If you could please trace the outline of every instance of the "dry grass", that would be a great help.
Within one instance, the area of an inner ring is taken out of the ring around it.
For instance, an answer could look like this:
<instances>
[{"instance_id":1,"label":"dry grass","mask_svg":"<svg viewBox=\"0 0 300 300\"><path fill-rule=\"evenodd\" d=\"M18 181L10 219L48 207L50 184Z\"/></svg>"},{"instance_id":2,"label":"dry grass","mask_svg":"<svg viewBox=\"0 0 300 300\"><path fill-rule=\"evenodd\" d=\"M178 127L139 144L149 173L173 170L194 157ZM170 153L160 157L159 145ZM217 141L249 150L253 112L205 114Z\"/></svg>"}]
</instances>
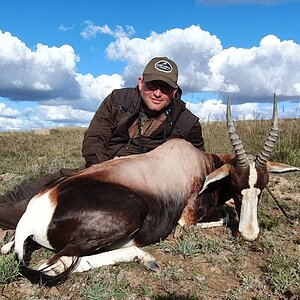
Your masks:
<instances>
[{"instance_id":1,"label":"dry grass","mask_svg":"<svg viewBox=\"0 0 300 300\"><path fill-rule=\"evenodd\" d=\"M271 157L271 160L278 161L293 165L299 165L300 157L300 119L285 119L279 121L279 130L277 143ZM236 129L242 141L246 151L253 154L258 154L261 150L264 143L267 137L269 129L271 125L271 121L256 120L252 121L241 121L235 122ZM213 123L206 123L202 124L203 128L203 134L206 145L206 150L209 152L218 153L225 152L232 152L232 147L228 137L225 122L215 122Z\"/></svg>"}]
</instances>

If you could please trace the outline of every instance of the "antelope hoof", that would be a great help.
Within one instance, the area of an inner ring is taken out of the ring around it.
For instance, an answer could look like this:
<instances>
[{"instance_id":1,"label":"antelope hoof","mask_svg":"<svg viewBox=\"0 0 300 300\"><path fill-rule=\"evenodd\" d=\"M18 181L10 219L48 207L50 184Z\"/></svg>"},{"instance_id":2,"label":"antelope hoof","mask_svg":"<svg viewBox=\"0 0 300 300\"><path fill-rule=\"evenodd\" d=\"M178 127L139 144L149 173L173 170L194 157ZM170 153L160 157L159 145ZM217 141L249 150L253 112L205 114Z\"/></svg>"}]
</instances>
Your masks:
<instances>
[{"instance_id":1,"label":"antelope hoof","mask_svg":"<svg viewBox=\"0 0 300 300\"><path fill-rule=\"evenodd\" d=\"M241 233L237 230L236 230L232 233L235 238L237 238L241 237Z\"/></svg>"},{"instance_id":2,"label":"antelope hoof","mask_svg":"<svg viewBox=\"0 0 300 300\"><path fill-rule=\"evenodd\" d=\"M188 234L194 233L193 232L192 226L188 225L184 225L183 227L183 231Z\"/></svg>"},{"instance_id":3,"label":"antelope hoof","mask_svg":"<svg viewBox=\"0 0 300 300\"><path fill-rule=\"evenodd\" d=\"M182 238L181 237L183 236L183 230L184 230L182 226L181 225L177 225L174 232L173 237L178 240Z\"/></svg>"},{"instance_id":4,"label":"antelope hoof","mask_svg":"<svg viewBox=\"0 0 300 300\"><path fill-rule=\"evenodd\" d=\"M71 257L63 256L53 264L49 265L46 263L42 264L38 269L40 271L50 276L54 276L59 274L66 270L71 264L72 263L72 259Z\"/></svg>"},{"instance_id":5,"label":"antelope hoof","mask_svg":"<svg viewBox=\"0 0 300 300\"><path fill-rule=\"evenodd\" d=\"M160 267L157 263L156 261L150 261L146 263L146 267L151 270L156 272L160 272Z\"/></svg>"}]
</instances>

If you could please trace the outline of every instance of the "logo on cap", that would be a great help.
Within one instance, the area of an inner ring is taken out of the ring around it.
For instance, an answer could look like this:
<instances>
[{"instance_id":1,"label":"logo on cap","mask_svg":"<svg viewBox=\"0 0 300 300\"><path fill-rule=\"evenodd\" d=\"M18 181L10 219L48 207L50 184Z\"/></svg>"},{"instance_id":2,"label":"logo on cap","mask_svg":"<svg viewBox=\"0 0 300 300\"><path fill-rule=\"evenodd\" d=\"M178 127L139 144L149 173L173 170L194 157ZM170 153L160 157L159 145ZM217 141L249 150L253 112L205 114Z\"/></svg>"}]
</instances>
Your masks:
<instances>
[{"instance_id":1,"label":"logo on cap","mask_svg":"<svg viewBox=\"0 0 300 300\"><path fill-rule=\"evenodd\" d=\"M155 68L159 71L165 72L167 73L171 73L172 71L172 67L170 63L164 60L162 60L158 61L155 65Z\"/></svg>"}]
</instances>

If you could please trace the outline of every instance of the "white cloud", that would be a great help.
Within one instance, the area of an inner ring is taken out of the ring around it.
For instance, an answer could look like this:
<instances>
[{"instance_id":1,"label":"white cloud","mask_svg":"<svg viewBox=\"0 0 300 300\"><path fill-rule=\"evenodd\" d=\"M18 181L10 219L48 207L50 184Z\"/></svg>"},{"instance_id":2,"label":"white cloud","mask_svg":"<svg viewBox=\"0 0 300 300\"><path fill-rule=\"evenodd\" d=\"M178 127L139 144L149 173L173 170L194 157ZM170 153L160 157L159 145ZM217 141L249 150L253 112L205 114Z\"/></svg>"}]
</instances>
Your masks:
<instances>
[{"instance_id":1,"label":"white cloud","mask_svg":"<svg viewBox=\"0 0 300 300\"><path fill-rule=\"evenodd\" d=\"M279 38L274 35L269 35L265 36L265 37L261 39L260 44L261 47L265 47L275 45L280 45L281 42Z\"/></svg>"},{"instance_id":2,"label":"white cloud","mask_svg":"<svg viewBox=\"0 0 300 300\"><path fill-rule=\"evenodd\" d=\"M106 50L108 58L112 60L119 60L127 62L123 75L115 74L110 76L103 74L95 78L91 73L84 75L76 72L76 65L79 59L70 45L64 45L59 48L38 44L35 51L28 48L22 41L8 33L0 33L0 96L15 100L32 100L55 105L59 103L87 109L90 105L90 110L95 108L95 104L109 93L111 89L123 86L134 86L138 77L142 72L146 62L154 56L168 56L176 61L180 70L179 83L185 93L210 91L220 93L230 93L244 102L248 102L251 98L261 102L275 93L282 97L299 97L300 75L300 46L292 41L282 41L272 34L262 38L258 46L247 49L231 47L223 50L220 39L197 26L193 25L184 29L172 29L160 34L153 32L146 38L130 38L125 34L116 34L114 42L110 43ZM114 34L107 25L103 27L102 33Z\"/></svg>"},{"instance_id":3,"label":"white cloud","mask_svg":"<svg viewBox=\"0 0 300 300\"><path fill-rule=\"evenodd\" d=\"M202 118L219 120L224 114L224 109L221 98L224 94L231 94L233 100L238 99L240 104L245 103L241 111L236 110L242 118L250 118L260 113L256 103L271 99L274 92L278 94L280 100L299 101L300 93L300 46L292 40L281 41L277 36L269 35L262 37L260 44L249 49L231 47L227 49L223 49L221 42L217 37L195 25L183 29L177 28L160 33L152 32L145 38L130 37L135 31L130 26L124 29L120 26L111 31L108 25L98 26L92 23L86 23L86 29L81 34L86 38L92 38L99 34L107 34L113 37L114 41L109 44L106 50L107 57L111 60L122 61L126 63L124 73L110 75L102 74L96 77L91 74L81 74L77 72L78 56L70 45L55 47L39 44L33 49L28 48L21 40L7 32L0 31L0 96L15 101L34 101L42 106L26 113L30 113L30 128L41 126L60 124L70 124L73 119L76 124L83 124L75 117L79 115L88 116L82 118L83 122L95 112L101 102L113 89L125 86L134 86L146 63L154 56L167 56L177 62L180 71L179 84L185 93L210 92L220 94L220 98L197 104L189 104L192 111ZM7 128L23 128L20 121L14 120L15 114L25 114L14 110L2 104L0 108L0 117L6 117ZM23 124L28 123L28 118L24 117Z\"/></svg>"},{"instance_id":4,"label":"white cloud","mask_svg":"<svg viewBox=\"0 0 300 300\"><path fill-rule=\"evenodd\" d=\"M21 119L10 118L2 117L0 115L0 131L14 131L25 130L29 128L25 125L23 120Z\"/></svg>"},{"instance_id":5,"label":"white cloud","mask_svg":"<svg viewBox=\"0 0 300 300\"><path fill-rule=\"evenodd\" d=\"M16 117L20 115L21 113L17 110L7 107L8 106L4 103L0 102L0 117L8 117L6 118Z\"/></svg>"},{"instance_id":6,"label":"white cloud","mask_svg":"<svg viewBox=\"0 0 300 300\"><path fill-rule=\"evenodd\" d=\"M205 122L210 121L220 121L226 119L226 105L219 99L212 99L196 104L187 102L187 107L196 115L201 119L199 120ZM247 103L239 105L231 105L232 114L234 118L239 118L240 120L245 119L257 119L258 117L257 113L258 109L258 103Z\"/></svg>"},{"instance_id":7,"label":"white cloud","mask_svg":"<svg viewBox=\"0 0 300 300\"><path fill-rule=\"evenodd\" d=\"M81 31L81 36L85 39L89 39L94 38L99 34L107 34L112 36L116 38L131 36L135 33L135 31L132 26L126 26L126 27L125 31L124 28L120 26L116 26L116 30L111 30L109 26L107 24L103 26L101 26L95 25L95 23L89 20L88 20L84 22L86 26L82 32Z\"/></svg>"},{"instance_id":8,"label":"white cloud","mask_svg":"<svg viewBox=\"0 0 300 300\"><path fill-rule=\"evenodd\" d=\"M81 74L77 74L76 79L80 85L81 89L82 100L80 104L77 104L77 107L80 107L89 111L95 111L99 105L101 100L111 93L113 89L120 88L122 87L124 83L123 78L119 74L107 75L102 75L95 77L90 74L83 75Z\"/></svg>"},{"instance_id":9,"label":"white cloud","mask_svg":"<svg viewBox=\"0 0 300 300\"><path fill-rule=\"evenodd\" d=\"M17 38L12 36L10 33L0 31L0 96L18 100L31 100L40 101L44 99L55 98L78 98L80 88L75 78L75 72L76 64L79 60L72 47L68 45L64 45L60 47L49 47L46 45L38 44L35 51L33 51Z\"/></svg>"},{"instance_id":10,"label":"white cloud","mask_svg":"<svg viewBox=\"0 0 300 300\"><path fill-rule=\"evenodd\" d=\"M33 111L32 112L33 115L39 116L39 118L56 123L61 123L66 124L70 123L75 124L83 123L84 124L88 124L92 118L94 114L93 112L88 112L84 110L77 109L73 109L72 107L65 105L54 106L40 105L38 108Z\"/></svg>"},{"instance_id":11,"label":"white cloud","mask_svg":"<svg viewBox=\"0 0 300 300\"><path fill-rule=\"evenodd\" d=\"M31 101L55 105L60 105L64 104L71 105L89 110L95 110L103 98L114 88L120 88L123 83L122 77L116 73L110 76L104 74L95 78L90 74L84 75L76 72L76 65L79 61L79 57L75 53L73 48L69 45L64 45L60 47L50 47L46 45L38 44L35 50L31 50L21 41L7 32L0 31L0 97L4 97L12 100Z\"/></svg>"},{"instance_id":12,"label":"white cloud","mask_svg":"<svg viewBox=\"0 0 300 300\"><path fill-rule=\"evenodd\" d=\"M221 100L213 99L212 99L196 104L187 102L187 108L191 110L194 114L198 116L202 122L213 121L224 120L226 113L226 106L224 103L223 105Z\"/></svg>"},{"instance_id":13,"label":"white cloud","mask_svg":"<svg viewBox=\"0 0 300 300\"><path fill-rule=\"evenodd\" d=\"M274 92L283 97L299 97L300 69L300 46L292 41L280 41L275 35L270 35L263 38L259 46L248 49L236 48L234 47L224 50L213 57L210 61L210 65L216 77L220 78L219 92L232 93L236 93L236 97L240 98L243 101L249 101L249 99L261 99L258 101L263 101L267 96L271 96Z\"/></svg>"},{"instance_id":14,"label":"white cloud","mask_svg":"<svg viewBox=\"0 0 300 300\"><path fill-rule=\"evenodd\" d=\"M75 27L73 26L66 26L62 24L57 28L61 31L69 31L73 29Z\"/></svg>"},{"instance_id":15,"label":"white cloud","mask_svg":"<svg viewBox=\"0 0 300 300\"><path fill-rule=\"evenodd\" d=\"M216 86L211 70L208 63L211 58L222 50L221 41L214 35L212 35L208 32L203 30L198 26L193 25L184 29L172 29L160 34L153 32L146 39L137 38L119 37L107 47L107 54L110 59L127 61L128 65L125 69L124 79L126 84L132 85L136 80L137 74L141 74L146 63L154 56L167 56L177 62L180 72L179 83L182 88L188 92L203 90L213 90Z\"/></svg>"},{"instance_id":16,"label":"white cloud","mask_svg":"<svg viewBox=\"0 0 300 300\"><path fill-rule=\"evenodd\" d=\"M187 106L194 114L198 116L201 122L218 121L222 121L226 120L226 112L227 108L225 104L219 99L211 99L204 102L198 103L197 104L193 103L187 102ZM262 120L269 119L272 117L273 109L273 105L263 105L261 108L258 103L243 103L245 104L231 105L231 109L233 118L237 120ZM284 116L280 110L280 116Z\"/></svg>"},{"instance_id":17,"label":"white cloud","mask_svg":"<svg viewBox=\"0 0 300 300\"><path fill-rule=\"evenodd\" d=\"M83 109L90 112L95 112L104 98L111 93L113 89L119 88L123 87L123 78L119 74L105 75L100 75L97 77L95 77L91 74L82 74L76 73L75 78L80 88L80 95L78 95L79 99L71 99L61 98L45 100L42 103L46 105L53 106L65 105L70 106L76 109Z\"/></svg>"},{"instance_id":18,"label":"white cloud","mask_svg":"<svg viewBox=\"0 0 300 300\"><path fill-rule=\"evenodd\" d=\"M222 93L232 93L237 98L244 102L253 99L257 101L264 101L272 96L274 92L282 97L299 97L300 69L300 46L292 41L282 41L272 34L262 38L259 46L248 49L236 48L223 49L220 40L215 36L197 26L193 25L184 29L174 29L158 34L153 32L145 39L123 36L119 37L107 47L107 54L110 59L117 60L123 60L127 62L124 75L125 85L132 85L136 80L137 74L141 74L145 64L152 56L167 56L176 61L180 70L179 83L184 92L206 92L210 91Z\"/></svg>"}]
</instances>

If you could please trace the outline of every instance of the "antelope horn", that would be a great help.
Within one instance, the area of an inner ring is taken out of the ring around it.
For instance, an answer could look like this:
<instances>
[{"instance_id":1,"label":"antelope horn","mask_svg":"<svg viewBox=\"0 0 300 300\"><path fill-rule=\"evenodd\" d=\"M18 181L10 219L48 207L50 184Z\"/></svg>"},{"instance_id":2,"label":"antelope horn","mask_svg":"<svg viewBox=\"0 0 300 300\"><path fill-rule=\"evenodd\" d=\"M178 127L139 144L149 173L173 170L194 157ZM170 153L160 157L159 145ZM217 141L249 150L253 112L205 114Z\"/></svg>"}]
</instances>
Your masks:
<instances>
[{"instance_id":1,"label":"antelope horn","mask_svg":"<svg viewBox=\"0 0 300 300\"><path fill-rule=\"evenodd\" d=\"M231 113L230 102L230 97L228 97L227 108L227 113L226 117L227 123L227 128L231 142L238 160L237 165L238 167L243 168L247 168L249 164L249 162L242 143L238 135L234 126Z\"/></svg>"},{"instance_id":2,"label":"antelope horn","mask_svg":"<svg viewBox=\"0 0 300 300\"><path fill-rule=\"evenodd\" d=\"M264 167L266 164L268 160L275 145L278 134L277 135L278 129L278 114L277 101L277 97L275 93L274 94L273 115L272 126L270 130L269 135L266 142L265 143L261 152L257 157L255 161L256 166L259 167Z\"/></svg>"}]
</instances>

